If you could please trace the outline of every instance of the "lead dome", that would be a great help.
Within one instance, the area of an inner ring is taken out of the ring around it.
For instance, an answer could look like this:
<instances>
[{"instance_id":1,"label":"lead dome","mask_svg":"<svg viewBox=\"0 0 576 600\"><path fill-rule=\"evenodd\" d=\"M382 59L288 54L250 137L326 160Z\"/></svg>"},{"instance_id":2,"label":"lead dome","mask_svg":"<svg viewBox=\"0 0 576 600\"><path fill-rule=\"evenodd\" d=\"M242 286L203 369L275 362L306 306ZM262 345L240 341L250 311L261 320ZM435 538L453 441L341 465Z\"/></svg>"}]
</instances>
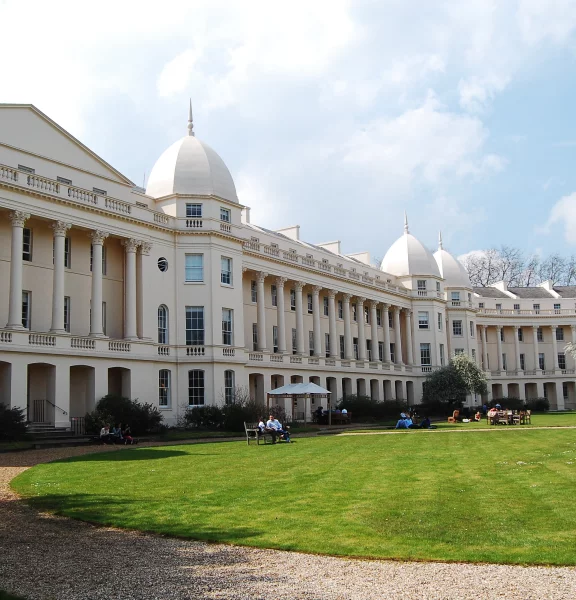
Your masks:
<instances>
[{"instance_id":1,"label":"lead dome","mask_svg":"<svg viewBox=\"0 0 576 600\"><path fill-rule=\"evenodd\" d=\"M381 264L381 270L396 276L400 277L420 275L421 276L433 276L440 277L440 273L436 262L433 255L419 240L409 233L407 218L405 216L404 233L388 250Z\"/></svg>"},{"instance_id":2,"label":"lead dome","mask_svg":"<svg viewBox=\"0 0 576 600\"><path fill-rule=\"evenodd\" d=\"M220 156L207 144L197 139L194 134L191 107L188 125L188 134L170 146L159 158L151 171L146 189L147 194L157 199L175 194L184 195L201 196L212 195L235 203L239 203L234 182L229 170Z\"/></svg>"},{"instance_id":3,"label":"lead dome","mask_svg":"<svg viewBox=\"0 0 576 600\"><path fill-rule=\"evenodd\" d=\"M442 237L440 232L439 239L439 248L433 256L438 266L441 276L444 278L446 287L462 288L473 288L467 272L463 265L452 255L443 248Z\"/></svg>"}]
</instances>

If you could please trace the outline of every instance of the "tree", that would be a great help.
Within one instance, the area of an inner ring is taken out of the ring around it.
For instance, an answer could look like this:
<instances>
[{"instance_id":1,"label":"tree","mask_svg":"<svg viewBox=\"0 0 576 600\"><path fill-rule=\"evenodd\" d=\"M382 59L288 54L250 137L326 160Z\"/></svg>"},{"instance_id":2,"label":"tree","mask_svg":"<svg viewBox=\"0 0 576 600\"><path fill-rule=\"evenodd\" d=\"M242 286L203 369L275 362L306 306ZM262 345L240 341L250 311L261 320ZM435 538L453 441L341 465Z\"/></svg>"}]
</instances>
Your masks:
<instances>
[{"instance_id":1,"label":"tree","mask_svg":"<svg viewBox=\"0 0 576 600\"><path fill-rule=\"evenodd\" d=\"M477 364L464 354L460 354L452 359L448 365L439 369L428 375L423 388L423 402L429 404L441 403L454 404L464 403L467 395L472 393L481 395L487 392L486 378Z\"/></svg>"}]
</instances>

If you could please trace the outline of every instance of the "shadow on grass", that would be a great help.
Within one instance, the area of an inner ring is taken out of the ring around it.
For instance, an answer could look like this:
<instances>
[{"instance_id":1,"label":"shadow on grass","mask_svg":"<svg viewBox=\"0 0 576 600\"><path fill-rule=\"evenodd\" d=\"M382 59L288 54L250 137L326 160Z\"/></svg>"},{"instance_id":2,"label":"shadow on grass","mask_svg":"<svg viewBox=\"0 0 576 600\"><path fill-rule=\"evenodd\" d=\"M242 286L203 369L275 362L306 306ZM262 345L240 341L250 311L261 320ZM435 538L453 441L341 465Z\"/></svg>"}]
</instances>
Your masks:
<instances>
[{"instance_id":1,"label":"shadow on grass","mask_svg":"<svg viewBox=\"0 0 576 600\"><path fill-rule=\"evenodd\" d=\"M122 448L115 451L101 452L62 459L53 462L63 462L115 462L132 461L149 460L171 458L173 457L187 455L188 453L182 450L162 449L153 449L143 448L139 449L131 448L130 449Z\"/></svg>"},{"instance_id":2,"label":"shadow on grass","mask_svg":"<svg viewBox=\"0 0 576 600\"><path fill-rule=\"evenodd\" d=\"M231 543L248 544L250 539L261 536L263 532L240 524L228 529L208 527L198 523L183 523L176 517L171 521L165 510L164 501L148 501L143 512L142 503L117 497L92 494L81 494L59 495L55 494L24 498L24 502L32 508L41 512L49 512L97 525L110 526L165 535L178 538ZM193 503L189 508L193 510ZM142 511L141 517L137 514Z\"/></svg>"}]
</instances>

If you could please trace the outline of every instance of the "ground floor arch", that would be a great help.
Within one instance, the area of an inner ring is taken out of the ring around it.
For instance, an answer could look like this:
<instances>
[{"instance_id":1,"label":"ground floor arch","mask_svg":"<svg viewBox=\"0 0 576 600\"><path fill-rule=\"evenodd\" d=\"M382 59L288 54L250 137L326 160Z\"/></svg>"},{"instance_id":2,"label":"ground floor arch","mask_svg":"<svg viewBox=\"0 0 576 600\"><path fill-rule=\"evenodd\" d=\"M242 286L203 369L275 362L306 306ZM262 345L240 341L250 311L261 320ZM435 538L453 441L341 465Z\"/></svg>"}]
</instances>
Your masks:
<instances>
[{"instance_id":1,"label":"ground floor arch","mask_svg":"<svg viewBox=\"0 0 576 600\"><path fill-rule=\"evenodd\" d=\"M406 384L406 395L407 403L411 406L415 404L414 383L413 381L407 381Z\"/></svg>"},{"instance_id":2,"label":"ground floor arch","mask_svg":"<svg viewBox=\"0 0 576 600\"><path fill-rule=\"evenodd\" d=\"M56 393L56 369L55 365L47 363L29 363L27 369L27 396L28 418L32 423L49 423L54 424L59 415L55 414L58 412L63 414L68 412L65 408L57 404Z\"/></svg>"},{"instance_id":3,"label":"ground floor arch","mask_svg":"<svg viewBox=\"0 0 576 600\"><path fill-rule=\"evenodd\" d=\"M370 382L370 396L373 401L379 401L380 399L380 388L379 381L376 379L371 379Z\"/></svg>"},{"instance_id":4,"label":"ground floor arch","mask_svg":"<svg viewBox=\"0 0 576 600\"><path fill-rule=\"evenodd\" d=\"M264 406L265 400L264 375L260 373L251 373L249 376L249 389L250 397Z\"/></svg>"},{"instance_id":5,"label":"ground floor arch","mask_svg":"<svg viewBox=\"0 0 576 600\"><path fill-rule=\"evenodd\" d=\"M86 413L91 412L95 407L95 368L87 365L74 365L70 367L70 418L84 417Z\"/></svg>"},{"instance_id":6,"label":"ground floor arch","mask_svg":"<svg viewBox=\"0 0 576 600\"><path fill-rule=\"evenodd\" d=\"M0 361L0 405L3 405L7 407L11 407L11 388L12 366L9 362Z\"/></svg>"},{"instance_id":7,"label":"ground floor arch","mask_svg":"<svg viewBox=\"0 0 576 600\"><path fill-rule=\"evenodd\" d=\"M124 367L110 367L108 370L108 394L110 395L131 398L131 369Z\"/></svg>"},{"instance_id":8,"label":"ground floor arch","mask_svg":"<svg viewBox=\"0 0 576 600\"><path fill-rule=\"evenodd\" d=\"M395 399L394 393L392 385L392 381L388 380L384 380L383 383L383 393L384 401L390 401L394 399Z\"/></svg>"}]
</instances>

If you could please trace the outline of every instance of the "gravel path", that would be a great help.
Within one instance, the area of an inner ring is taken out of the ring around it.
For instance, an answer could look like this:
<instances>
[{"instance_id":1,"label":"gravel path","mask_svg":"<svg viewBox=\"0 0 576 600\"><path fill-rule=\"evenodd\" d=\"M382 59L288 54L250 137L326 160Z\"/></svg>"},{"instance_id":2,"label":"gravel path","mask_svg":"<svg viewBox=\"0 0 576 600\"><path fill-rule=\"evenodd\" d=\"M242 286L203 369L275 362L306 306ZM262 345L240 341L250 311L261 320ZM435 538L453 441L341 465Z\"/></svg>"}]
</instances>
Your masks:
<instances>
[{"instance_id":1,"label":"gravel path","mask_svg":"<svg viewBox=\"0 0 576 600\"><path fill-rule=\"evenodd\" d=\"M99 451L122 452L124 448L79 447L0 454L0 589L20 594L30 600L175 600L194 599L257 600L261 599L384 600L574 600L576 596L576 569L433 563L414 563L354 560L186 541L101 527L36 512L21 501L10 491L9 482L14 476L37 463Z\"/></svg>"}]
</instances>

